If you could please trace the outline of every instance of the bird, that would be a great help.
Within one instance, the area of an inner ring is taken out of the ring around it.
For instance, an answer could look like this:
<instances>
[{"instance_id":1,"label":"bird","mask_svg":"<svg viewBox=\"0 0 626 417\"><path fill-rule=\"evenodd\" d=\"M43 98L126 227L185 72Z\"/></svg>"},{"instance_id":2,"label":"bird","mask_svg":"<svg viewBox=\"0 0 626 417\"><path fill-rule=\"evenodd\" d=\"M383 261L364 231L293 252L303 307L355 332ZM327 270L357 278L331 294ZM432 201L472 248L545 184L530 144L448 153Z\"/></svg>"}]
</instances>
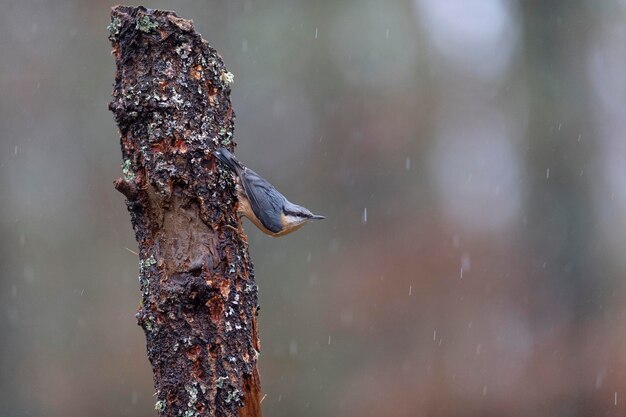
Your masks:
<instances>
[{"instance_id":1,"label":"bird","mask_svg":"<svg viewBox=\"0 0 626 417\"><path fill-rule=\"evenodd\" d=\"M240 216L245 216L262 231L268 235L274 237L284 236L301 228L308 222L325 219L324 216L314 214L306 208L292 203L271 184L259 175L241 163L230 151L223 147L214 151L214 156L235 174L236 182L236 189L238 200L238 212Z\"/></svg>"}]
</instances>

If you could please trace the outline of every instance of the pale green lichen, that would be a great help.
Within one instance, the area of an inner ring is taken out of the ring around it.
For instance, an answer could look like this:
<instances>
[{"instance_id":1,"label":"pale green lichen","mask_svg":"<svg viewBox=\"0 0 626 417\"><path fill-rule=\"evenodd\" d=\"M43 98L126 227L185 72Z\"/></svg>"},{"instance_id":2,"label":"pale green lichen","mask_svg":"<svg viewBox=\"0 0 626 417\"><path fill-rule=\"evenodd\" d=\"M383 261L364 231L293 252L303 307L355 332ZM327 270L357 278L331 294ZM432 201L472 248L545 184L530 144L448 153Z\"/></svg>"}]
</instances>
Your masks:
<instances>
[{"instance_id":1,"label":"pale green lichen","mask_svg":"<svg viewBox=\"0 0 626 417\"><path fill-rule=\"evenodd\" d=\"M221 141L223 147L229 146L232 142L232 138L231 140L232 133L229 132L229 135Z\"/></svg>"},{"instance_id":2,"label":"pale green lichen","mask_svg":"<svg viewBox=\"0 0 626 417\"><path fill-rule=\"evenodd\" d=\"M195 387L196 383L194 382L193 384L189 385L185 385L185 389L189 397L189 399L187 405L191 408L197 401L198 390L196 386Z\"/></svg>"},{"instance_id":3,"label":"pale green lichen","mask_svg":"<svg viewBox=\"0 0 626 417\"><path fill-rule=\"evenodd\" d=\"M218 141L220 142L222 146L226 147L232 143L232 137L233 135L232 130L229 130L225 128L221 128L219 132L219 136L220 138L221 139L215 138L214 142L217 146L218 145Z\"/></svg>"},{"instance_id":4,"label":"pale green lichen","mask_svg":"<svg viewBox=\"0 0 626 417\"><path fill-rule=\"evenodd\" d=\"M143 279L142 280L140 276L140 284L144 290L144 294L147 295L149 291L149 284L150 282L148 278Z\"/></svg>"},{"instance_id":5,"label":"pale green lichen","mask_svg":"<svg viewBox=\"0 0 626 417\"><path fill-rule=\"evenodd\" d=\"M115 35L119 34L119 30L121 26L121 20L117 17L115 17L107 27L107 29L111 35L115 36Z\"/></svg>"},{"instance_id":6,"label":"pale green lichen","mask_svg":"<svg viewBox=\"0 0 626 417\"><path fill-rule=\"evenodd\" d=\"M166 401L164 400L160 400L155 403L155 410L159 411L157 412L162 412L165 410L166 406Z\"/></svg>"},{"instance_id":7,"label":"pale green lichen","mask_svg":"<svg viewBox=\"0 0 626 417\"><path fill-rule=\"evenodd\" d=\"M217 388L223 388L225 382L230 380L229 379L227 376L220 376L222 377L218 377L216 383Z\"/></svg>"},{"instance_id":8,"label":"pale green lichen","mask_svg":"<svg viewBox=\"0 0 626 417\"><path fill-rule=\"evenodd\" d=\"M229 87L234 81L234 74L230 73L232 72L225 71L221 73L220 78L225 87Z\"/></svg>"},{"instance_id":9,"label":"pale green lichen","mask_svg":"<svg viewBox=\"0 0 626 417\"><path fill-rule=\"evenodd\" d=\"M137 21L136 25L136 29L137 29L143 32L147 33L154 29L158 27L158 24L150 19L150 17L146 15L145 15L140 18Z\"/></svg>"},{"instance_id":10,"label":"pale green lichen","mask_svg":"<svg viewBox=\"0 0 626 417\"><path fill-rule=\"evenodd\" d=\"M134 179L135 175L132 169L131 163L130 159L126 159L122 165L122 170L124 177L125 181L130 181Z\"/></svg>"},{"instance_id":11,"label":"pale green lichen","mask_svg":"<svg viewBox=\"0 0 626 417\"><path fill-rule=\"evenodd\" d=\"M230 404L232 402L238 403L241 399L241 391L237 389L232 390L234 391L229 392L227 397L225 401L227 403L225 404Z\"/></svg>"},{"instance_id":12,"label":"pale green lichen","mask_svg":"<svg viewBox=\"0 0 626 417\"><path fill-rule=\"evenodd\" d=\"M193 408L198 401L198 393L197 382L192 382L194 383L185 385L185 389L189 397L187 405L190 409L186 411L183 415L187 417L194 417L199 414Z\"/></svg>"},{"instance_id":13,"label":"pale green lichen","mask_svg":"<svg viewBox=\"0 0 626 417\"><path fill-rule=\"evenodd\" d=\"M145 259L146 260L140 260L140 270L142 271L146 268L150 267L156 264L156 262L155 258L151 255L150 257Z\"/></svg>"},{"instance_id":14,"label":"pale green lichen","mask_svg":"<svg viewBox=\"0 0 626 417\"><path fill-rule=\"evenodd\" d=\"M158 332L158 328L155 317L151 315L148 316L143 319L143 326L146 331L151 332Z\"/></svg>"}]
</instances>

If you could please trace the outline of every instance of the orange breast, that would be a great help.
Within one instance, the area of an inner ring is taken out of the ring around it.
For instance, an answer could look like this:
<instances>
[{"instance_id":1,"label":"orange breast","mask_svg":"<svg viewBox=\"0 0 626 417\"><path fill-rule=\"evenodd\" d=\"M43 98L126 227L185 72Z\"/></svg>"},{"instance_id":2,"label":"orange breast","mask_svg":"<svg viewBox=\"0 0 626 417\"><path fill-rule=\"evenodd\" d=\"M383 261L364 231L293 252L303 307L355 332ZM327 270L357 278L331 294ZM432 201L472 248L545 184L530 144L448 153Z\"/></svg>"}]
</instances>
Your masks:
<instances>
[{"instance_id":1,"label":"orange breast","mask_svg":"<svg viewBox=\"0 0 626 417\"><path fill-rule=\"evenodd\" d=\"M243 192L238 192L238 208L237 208L239 215L247 217L258 228L266 234L275 237L283 236L301 228L305 224L303 223L295 226L289 227L286 223L284 214L281 214L281 222L284 226L282 230L276 233L272 232L265 227L257 217L254 213L252 209L248 199Z\"/></svg>"}]
</instances>

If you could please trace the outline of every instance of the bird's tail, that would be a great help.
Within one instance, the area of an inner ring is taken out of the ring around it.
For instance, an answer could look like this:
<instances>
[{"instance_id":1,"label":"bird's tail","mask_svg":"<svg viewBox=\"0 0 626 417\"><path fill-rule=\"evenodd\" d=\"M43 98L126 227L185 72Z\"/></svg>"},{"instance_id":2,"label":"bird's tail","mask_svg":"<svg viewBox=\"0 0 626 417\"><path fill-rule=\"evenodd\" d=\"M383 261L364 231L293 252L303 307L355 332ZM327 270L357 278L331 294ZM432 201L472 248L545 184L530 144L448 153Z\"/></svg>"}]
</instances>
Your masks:
<instances>
[{"instance_id":1,"label":"bird's tail","mask_svg":"<svg viewBox=\"0 0 626 417\"><path fill-rule=\"evenodd\" d=\"M232 153L225 148L222 147L214 152L214 155L223 163L227 166L238 175L244 168L244 167L237 159Z\"/></svg>"}]
</instances>

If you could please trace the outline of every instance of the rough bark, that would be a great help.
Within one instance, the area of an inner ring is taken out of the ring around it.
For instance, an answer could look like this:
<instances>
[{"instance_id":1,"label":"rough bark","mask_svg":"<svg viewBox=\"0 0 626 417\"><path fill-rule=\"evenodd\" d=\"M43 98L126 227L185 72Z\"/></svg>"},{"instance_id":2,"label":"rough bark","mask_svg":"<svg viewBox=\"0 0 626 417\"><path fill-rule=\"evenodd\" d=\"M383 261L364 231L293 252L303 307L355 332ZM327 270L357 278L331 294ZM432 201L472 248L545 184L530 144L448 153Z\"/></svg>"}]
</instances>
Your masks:
<instances>
[{"instance_id":1,"label":"rough bark","mask_svg":"<svg viewBox=\"0 0 626 417\"><path fill-rule=\"evenodd\" d=\"M139 278L143 299L137 313L138 324L145 330L148 357L153 368L157 410L161 416L260 416L260 385L256 365L259 348L256 320L258 310L256 286L246 240L236 214L236 200L232 175L218 166L211 152L219 146L234 147L232 139L234 116L229 96L232 78L218 54L194 29L192 21L181 19L171 11L148 10L142 7L115 6L111 12L110 38L116 63L115 85L110 106L120 130L123 159L123 177L115 181L116 188L125 195L140 253Z\"/></svg>"}]
</instances>

